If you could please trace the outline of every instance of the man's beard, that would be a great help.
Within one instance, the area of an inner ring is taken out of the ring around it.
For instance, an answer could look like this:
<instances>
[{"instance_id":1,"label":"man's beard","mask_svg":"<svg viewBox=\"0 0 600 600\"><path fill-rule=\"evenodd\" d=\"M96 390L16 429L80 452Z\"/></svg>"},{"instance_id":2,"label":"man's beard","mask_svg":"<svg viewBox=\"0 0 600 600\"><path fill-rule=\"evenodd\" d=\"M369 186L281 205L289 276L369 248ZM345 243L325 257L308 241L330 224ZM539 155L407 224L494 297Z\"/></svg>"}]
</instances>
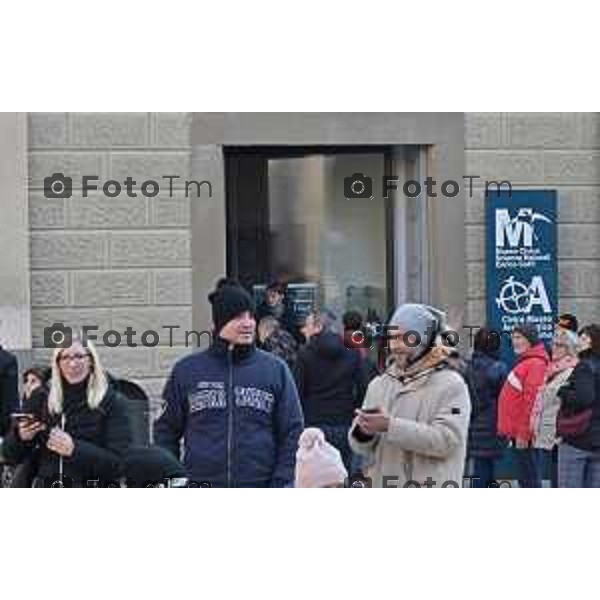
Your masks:
<instances>
[{"instance_id":1,"label":"man's beard","mask_svg":"<svg viewBox=\"0 0 600 600\"><path fill-rule=\"evenodd\" d=\"M393 352L394 361L397 365L397 366L401 368L405 368L409 363L410 357L411 359L411 354L407 352Z\"/></svg>"}]
</instances>

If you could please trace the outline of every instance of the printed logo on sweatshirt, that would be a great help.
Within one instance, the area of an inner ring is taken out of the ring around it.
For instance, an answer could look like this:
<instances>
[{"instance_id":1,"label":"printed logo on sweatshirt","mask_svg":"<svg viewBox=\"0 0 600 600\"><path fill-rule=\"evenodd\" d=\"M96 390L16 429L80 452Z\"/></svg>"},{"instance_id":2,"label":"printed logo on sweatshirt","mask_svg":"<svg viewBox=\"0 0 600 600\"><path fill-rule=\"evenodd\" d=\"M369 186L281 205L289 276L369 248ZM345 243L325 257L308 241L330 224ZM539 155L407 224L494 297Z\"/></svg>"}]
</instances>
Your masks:
<instances>
[{"instance_id":1,"label":"printed logo on sweatshirt","mask_svg":"<svg viewBox=\"0 0 600 600\"><path fill-rule=\"evenodd\" d=\"M190 394L188 398L189 408L190 414L209 409L224 409L226 406L225 386L223 382L204 382L197 382L196 391Z\"/></svg>"},{"instance_id":2,"label":"printed logo on sweatshirt","mask_svg":"<svg viewBox=\"0 0 600 600\"><path fill-rule=\"evenodd\" d=\"M236 386L234 389L235 400L238 407L249 407L270 414L272 410L274 400L274 396L269 392L259 389L251 387L242 387Z\"/></svg>"},{"instance_id":3,"label":"printed logo on sweatshirt","mask_svg":"<svg viewBox=\"0 0 600 600\"><path fill-rule=\"evenodd\" d=\"M190 414L210 409L225 409L227 405L227 398L225 384L224 382L209 382L203 381L196 384L196 390L188 395L189 410ZM274 401L274 397L272 393L253 387L248 387L234 386L235 405L239 407L246 407L261 411L267 414L271 414Z\"/></svg>"}]
</instances>

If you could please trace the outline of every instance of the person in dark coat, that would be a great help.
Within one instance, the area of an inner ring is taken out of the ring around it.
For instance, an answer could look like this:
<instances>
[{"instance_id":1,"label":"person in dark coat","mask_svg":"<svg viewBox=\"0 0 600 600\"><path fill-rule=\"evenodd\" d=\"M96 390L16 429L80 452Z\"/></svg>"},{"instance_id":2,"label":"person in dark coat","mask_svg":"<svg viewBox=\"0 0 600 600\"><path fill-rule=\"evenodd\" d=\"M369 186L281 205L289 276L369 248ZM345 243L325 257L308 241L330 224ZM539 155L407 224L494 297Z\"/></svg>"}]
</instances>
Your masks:
<instances>
[{"instance_id":1,"label":"person in dark coat","mask_svg":"<svg viewBox=\"0 0 600 600\"><path fill-rule=\"evenodd\" d=\"M192 485L208 485L212 487L291 487L294 483L296 450L303 427L303 419L296 386L289 369L284 361L255 347L256 325L252 298L241 285L217 284L217 289L209 295L214 326L214 339L211 348L183 358L174 366L163 392L164 403L162 413L154 424L154 441L179 459L182 439L185 450L183 462Z\"/></svg>"},{"instance_id":2,"label":"person in dark coat","mask_svg":"<svg viewBox=\"0 0 600 600\"><path fill-rule=\"evenodd\" d=\"M289 303L287 297L287 285L274 279L266 287L264 300L260 303L256 309L256 319L257 323L267 317L273 317L279 322L282 328L292 335L297 342L300 340L299 330L294 317L292 308Z\"/></svg>"},{"instance_id":3,"label":"person in dark coat","mask_svg":"<svg viewBox=\"0 0 600 600\"><path fill-rule=\"evenodd\" d=\"M28 410L30 405L39 406L39 402L37 399L38 394L44 394L47 396L49 390L48 385L51 374L51 370L48 368L34 366L25 370L22 375L23 393L19 406L15 410L22 413ZM29 487L29 475L31 471L28 465L13 466L5 465L2 475L2 484L6 487ZM30 404L30 398L34 399Z\"/></svg>"},{"instance_id":4,"label":"person in dark coat","mask_svg":"<svg viewBox=\"0 0 600 600\"><path fill-rule=\"evenodd\" d=\"M347 348L357 351L363 360L367 360L369 352L368 344L369 340L367 340L363 330L364 326L362 315L357 311L348 311L342 315L343 331L343 335L344 343Z\"/></svg>"},{"instance_id":5,"label":"person in dark coat","mask_svg":"<svg viewBox=\"0 0 600 600\"><path fill-rule=\"evenodd\" d=\"M51 369L42 367L33 366L25 370L22 376L23 386L23 395L21 408L23 408L29 400L34 392L39 389L44 389L47 393L49 390L49 384L51 377Z\"/></svg>"},{"instance_id":6,"label":"person in dark coat","mask_svg":"<svg viewBox=\"0 0 600 600\"><path fill-rule=\"evenodd\" d=\"M297 382L307 427L316 427L323 431L328 442L339 450L347 470L352 474L355 470L354 457L348 441L348 432L352 423L355 409L361 406L368 383L366 369L359 353L345 347L341 332L336 331L336 322L335 315L326 309L312 311L307 317L304 325L301 330L308 343L300 350L297 363Z\"/></svg>"},{"instance_id":7,"label":"person in dark coat","mask_svg":"<svg viewBox=\"0 0 600 600\"><path fill-rule=\"evenodd\" d=\"M121 474L122 458L130 443L130 428L127 407L123 398L110 387L94 346L90 341L85 346L78 340L74 340L70 348L56 348L52 361L52 374L49 392L40 387L31 394L26 408L31 417L21 419L12 426L4 445L5 459L13 465L29 461L33 464L32 473L34 487L101 487L107 485L116 485Z\"/></svg>"},{"instance_id":8,"label":"person in dark coat","mask_svg":"<svg viewBox=\"0 0 600 600\"><path fill-rule=\"evenodd\" d=\"M579 360L572 373L566 386L557 393L561 399L561 412L572 415L588 411L589 419L581 432L563 437L558 449L558 487L590 488L600 488L600 326L595 324L583 328L579 335L580 345Z\"/></svg>"},{"instance_id":9,"label":"person in dark coat","mask_svg":"<svg viewBox=\"0 0 600 600\"><path fill-rule=\"evenodd\" d=\"M298 345L292 335L282 327L279 321L273 317L265 317L258 323L257 332L261 349L278 357L285 361L293 374L295 372L297 359Z\"/></svg>"},{"instance_id":10,"label":"person in dark coat","mask_svg":"<svg viewBox=\"0 0 600 600\"><path fill-rule=\"evenodd\" d=\"M369 381L379 374L376 363L370 358L370 344L374 344L374 340L368 338L366 334L362 314L357 311L348 311L342 316L344 345L349 349L353 350L359 354L362 360Z\"/></svg>"},{"instance_id":11,"label":"person in dark coat","mask_svg":"<svg viewBox=\"0 0 600 600\"><path fill-rule=\"evenodd\" d=\"M508 373L508 367L497 358L500 341L500 334L487 328L480 328L475 336L473 353L467 367L465 377L470 391L472 407L468 441L468 456L472 463L472 487L485 488L490 487L495 481L495 464L501 457L505 447L505 442L497 433L497 412L498 398Z\"/></svg>"},{"instance_id":12,"label":"person in dark coat","mask_svg":"<svg viewBox=\"0 0 600 600\"><path fill-rule=\"evenodd\" d=\"M15 356L0 346L0 437L3 437L9 430L11 419L10 414L16 410L19 405L18 384L18 364Z\"/></svg>"}]
</instances>

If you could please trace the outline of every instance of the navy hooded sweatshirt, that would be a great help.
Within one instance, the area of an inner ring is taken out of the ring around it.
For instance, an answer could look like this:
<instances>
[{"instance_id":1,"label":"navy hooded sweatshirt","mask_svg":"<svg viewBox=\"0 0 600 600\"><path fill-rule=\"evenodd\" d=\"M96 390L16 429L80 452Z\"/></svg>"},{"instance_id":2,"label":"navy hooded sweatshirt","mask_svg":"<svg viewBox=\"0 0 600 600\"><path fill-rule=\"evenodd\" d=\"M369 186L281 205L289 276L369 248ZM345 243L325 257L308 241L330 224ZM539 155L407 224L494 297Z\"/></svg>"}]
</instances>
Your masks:
<instances>
[{"instance_id":1,"label":"navy hooded sweatshirt","mask_svg":"<svg viewBox=\"0 0 600 600\"><path fill-rule=\"evenodd\" d=\"M184 464L191 480L197 484L206 484L212 487L284 487L293 485L296 453L299 437L303 429L303 417L296 387L287 365L281 360L252 346L235 346L232 350L226 341L218 337L211 348L184 358L175 365L163 392L164 404L162 413L154 424L154 439L156 444L170 451L179 459L180 451L180 439L184 440Z\"/></svg>"}]
</instances>

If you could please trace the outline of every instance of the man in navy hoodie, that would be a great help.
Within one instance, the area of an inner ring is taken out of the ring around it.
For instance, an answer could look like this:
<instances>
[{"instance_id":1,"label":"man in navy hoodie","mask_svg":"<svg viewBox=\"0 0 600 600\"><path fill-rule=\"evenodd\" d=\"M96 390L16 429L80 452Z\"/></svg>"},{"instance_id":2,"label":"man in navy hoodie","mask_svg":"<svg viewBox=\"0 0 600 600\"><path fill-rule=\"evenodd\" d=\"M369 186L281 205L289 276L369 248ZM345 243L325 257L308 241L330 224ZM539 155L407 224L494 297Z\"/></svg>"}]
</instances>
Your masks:
<instances>
[{"instance_id":1,"label":"man in navy hoodie","mask_svg":"<svg viewBox=\"0 0 600 600\"><path fill-rule=\"evenodd\" d=\"M179 458L182 438L184 449L183 461L191 481L196 484L214 487L285 487L293 485L296 453L299 437L303 429L303 417L296 387L287 365L282 360L254 347L256 326L253 302L246 290L230 280L221 280L210 296L214 326L214 338L211 348L184 358L175 365L163 392L164 408L154 427L154 441Z\"/></svg>"}]
</instances>

